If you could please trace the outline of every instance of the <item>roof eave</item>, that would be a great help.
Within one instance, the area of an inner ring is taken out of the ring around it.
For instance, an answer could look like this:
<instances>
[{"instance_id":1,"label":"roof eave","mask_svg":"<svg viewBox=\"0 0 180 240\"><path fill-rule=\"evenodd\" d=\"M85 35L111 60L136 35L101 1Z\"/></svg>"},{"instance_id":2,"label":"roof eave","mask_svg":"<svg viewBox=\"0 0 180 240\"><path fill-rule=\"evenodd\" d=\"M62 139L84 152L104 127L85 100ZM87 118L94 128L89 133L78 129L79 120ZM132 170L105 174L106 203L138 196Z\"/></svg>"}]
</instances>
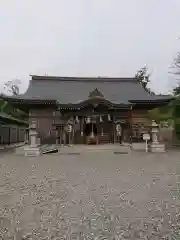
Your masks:
<instances>
[{"instance_id":1,"label":"roof eave","mask_svg":"<svg viewBox=\"0 0 180 240\"><path fill-rule=\"evenodd\" d=\"M105 77L101 76L97 77L78 77L57 76L43 75L44 76L35 75L31 75L29 76L33 79L31 80L38 80L43 81L50 80L50 81L54 80L61 81L80 82L99 82L97 81L104 82L122 82L126 81L131 82L136 82L137 80L133 77L120 77L122 78L114 77Z\"/></svg>"},{"instance_id":2,"label":"roof eave","mask_svg":"<svg viewBox=\"0 0 180 240\"><path fill-rule=\"evenodd\" d=\"M28 122L14 117L8 114L4 113L1 113L0 111L0 120L1 118L2 122L7 123L7 122L9 123L13 123L25 125L28 125Z\"/></svg>"},{"instance_id":3,"label":"roof eave","mask_svg":"<svg viewBox=\"0 0 180 240\"><path fill-rule=\"evenodd\" d=\"M120 103L119 104L113 103L105 99L100 102L95 103L91 102L91 99L89 99L84 101L83 101L79 103L73 104L72 103L66 104L62 104L58 102L60 101L57 101L57 105L59 106L59 109L67 109L65 110L72 109L79 109L79 110L90 104L91 105L95 105L96 107L96 103L98 106L99 104L103 104L107 105L110 109L130 109L132 105L135 105L131 103L126 104ZM95 100L94 98L93 100Z\"/></svg>"},{"instance_id":4,"label":"roof eave","mask_svg":"<svg viewBox=\"0 0 180 240\"><path fill-rule=\"evenodd\" d=\"M15 103L19 103L34 104L49 104L47 103L52 104L56 104L56 100L39 99L26 98L20 97L22 98L10 96L4 96L0 98L2 99L9 102Z\"/></svg>"},{"instance_id":5,"label":"roof eave","mask_svg":"<svg viewBox=\"0 0 180 240\"><path fill-rule=\"evenodd\" d=\"M129 100L130 103L141 104L154 104L163 103L167 103L175 99L174 98L174 97L170 98L166 98L160 99L146 100Z\"/></svg>"}]
</instances>

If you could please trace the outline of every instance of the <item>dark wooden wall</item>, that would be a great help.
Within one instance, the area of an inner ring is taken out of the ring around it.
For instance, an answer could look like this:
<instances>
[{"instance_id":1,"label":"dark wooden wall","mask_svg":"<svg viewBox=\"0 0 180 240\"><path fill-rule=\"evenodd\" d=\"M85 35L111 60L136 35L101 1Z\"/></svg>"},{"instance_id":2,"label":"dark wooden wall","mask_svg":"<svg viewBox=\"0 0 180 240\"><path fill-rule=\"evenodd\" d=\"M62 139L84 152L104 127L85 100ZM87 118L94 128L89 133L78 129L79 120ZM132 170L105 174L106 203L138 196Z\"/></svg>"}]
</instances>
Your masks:
<instances>
[{"instance_id":1,"label":"dark wooden wall","mask_svg":"<svg viewBox=\"0 0 180 240\"><path fill-rule=\"evenodd\" d=\"M132 110L132 129L133 137L133 141L142 141L142 136L144 131L146 132L150 131L151 120L148 117L148 110L144 109L136 109Z\"/></svg>"},{"instance_id":2,"label":"dark wooden wall","mask_svg":"<svg viewBox=\"0 0 180 240\"><path fill-rule=\"evenodd\" d=\"M59 111L57 111L55 107L48 107L44 108L31 108L29 112L29 122L36 121L37 126L37 130L40 138L41 144L55 144L56 142L57 136L57 132L55 128L56 123L58 125L62 117ZM127 110L121 111L114 113L114 114L120 118L124 119L129 120L129 123L132 124L132 128L134 129L134 125L138 130L140 125L149 126L150 124L150 120L148 119L147 110L145 109L142 110L134 109L129 116ZM81 129L79 129L75 132L74 133L74 138L73 136L74 143L78 143L80 144L85 143L85 135L81 136ZM104 133L110 133L112 127L111 123L106 122L106 118L103 128ZM78 115L83 116L83 114L88 114L88 109L84 109L87 111L76 113L78 112L67 112L67 117ZM98 121L97 123L98 131L101 131L102 126ZM126 135L128 135L129 127L130 126L126 126L125 133L126 131ZM68 136L66 136L66 139L68 143Z\"/></svg>"},{"instance_id":3,"label":"dark wooden wall","mask_svg":"<svg viewBox=\"0 0 180 240\"><path fill-rule=\"evenodd\" d=\"M53 124L55 124L56 119L58 116L58 114L55 109L49 108L45 108L41 109L39 108L37 109L31 109L29 112L29 124L31 124L33 120L34 121L36 122L37 130L38 131L41 143L42 144L52 144L56 143L56 132L54 128L53 129Z\"/></svg>"},{"instance_id":4,"label":"dark wooden wall","mask_svg":"<svg viewBox=\"0 0 180 240\"><path fill-rule=\"evenodd\" d=\"M24 142L25 140L25 135L26 127L13 125L0 125L0 144L11 144L20 142Z\"/></svg>"}]
</instances>

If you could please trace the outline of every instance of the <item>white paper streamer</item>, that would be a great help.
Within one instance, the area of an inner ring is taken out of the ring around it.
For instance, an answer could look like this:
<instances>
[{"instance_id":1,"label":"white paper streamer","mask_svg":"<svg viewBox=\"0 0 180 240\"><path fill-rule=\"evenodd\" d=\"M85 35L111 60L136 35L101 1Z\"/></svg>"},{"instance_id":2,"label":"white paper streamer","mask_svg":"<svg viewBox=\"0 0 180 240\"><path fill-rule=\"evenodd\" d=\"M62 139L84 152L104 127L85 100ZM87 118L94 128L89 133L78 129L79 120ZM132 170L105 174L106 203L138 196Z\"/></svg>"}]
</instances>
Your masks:
<instances>
[{"instance_id":1,"label":"white paper streamer","mask_svg":"<svg viewBox=\"0 0 180 240\"><path fill-rule=\"evenodd\" d=\"M88 124L91 122L90 117L87 117L86 122Z\"/></svg>"},{"instance_id":2,"label":"white paper streamer","mask_svg":"<svg viewBox=\"0 0 180 240\"><path fill-rule=\"evenodd\" d=\"M101 132L101 136L103 136L104 135L103 128L102 128Z\"/></svg>"},{"instance_id":3,"label":"white paper streamer","mask_svg":"<svg viewBox=\"0 0 180 240\"><path fill-rule=\"evenodd\" d=\"M76 118L76 123L79 123L79 119L77 115Z\"/></svg>"}]
</instances>

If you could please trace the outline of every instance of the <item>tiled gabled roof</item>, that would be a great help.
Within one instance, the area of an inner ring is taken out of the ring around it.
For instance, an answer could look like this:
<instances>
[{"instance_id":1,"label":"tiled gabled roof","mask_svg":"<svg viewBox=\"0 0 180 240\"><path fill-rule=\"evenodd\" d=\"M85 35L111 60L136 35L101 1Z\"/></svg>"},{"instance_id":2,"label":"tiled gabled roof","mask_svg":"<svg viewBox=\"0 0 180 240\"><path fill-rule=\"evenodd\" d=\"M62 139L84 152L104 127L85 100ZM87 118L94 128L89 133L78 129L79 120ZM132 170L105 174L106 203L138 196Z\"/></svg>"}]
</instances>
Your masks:
<instances>
[{"instance_id":1,"label":"tiled gabled roof","mask_svg":"<svg viewBox=\"0 0 180 240\"><path fill-rule=\"evenodd\" d=\"M134 78L115 78L99 77L95 78L85 77L87 78L79 77L64 77L42 76L35 76L33 75L28 88L25 94L15 97L19 99L32 100L49 100L47 101L56 100L63 104L71 104L87 100L90 94L96 89L96 92L99 92L104 98L113 103L118 103L142 101L156 101L170 99L173 97L167 96L151 95L145 91L138 81Z\"/></svg>"}]
</instances>

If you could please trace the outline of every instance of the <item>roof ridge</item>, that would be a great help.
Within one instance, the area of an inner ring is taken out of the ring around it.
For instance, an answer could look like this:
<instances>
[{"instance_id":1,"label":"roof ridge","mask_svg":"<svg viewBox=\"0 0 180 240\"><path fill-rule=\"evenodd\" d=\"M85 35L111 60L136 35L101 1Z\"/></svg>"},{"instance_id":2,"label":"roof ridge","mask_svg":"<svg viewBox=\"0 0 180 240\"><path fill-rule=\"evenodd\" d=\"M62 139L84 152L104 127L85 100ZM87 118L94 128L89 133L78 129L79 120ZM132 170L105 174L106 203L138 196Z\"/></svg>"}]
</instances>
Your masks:
<instances>
[{"instance_id":1,"label":"roof ridge","mask_svg":"<svg viewBox=\"0 0 180 240\"><path fill-rule=\"evenodd\" d=\"M68 77L50 76L45 75L47 76L30 75L32 78L32 80L39 80L43 81L43 80L60 81L65 81L82 82L122 82L126 81L127 82L131 81L136 82L136 79L133 77L102 77L103 76L95 77Z\"/></svg>"}]
</instances>

